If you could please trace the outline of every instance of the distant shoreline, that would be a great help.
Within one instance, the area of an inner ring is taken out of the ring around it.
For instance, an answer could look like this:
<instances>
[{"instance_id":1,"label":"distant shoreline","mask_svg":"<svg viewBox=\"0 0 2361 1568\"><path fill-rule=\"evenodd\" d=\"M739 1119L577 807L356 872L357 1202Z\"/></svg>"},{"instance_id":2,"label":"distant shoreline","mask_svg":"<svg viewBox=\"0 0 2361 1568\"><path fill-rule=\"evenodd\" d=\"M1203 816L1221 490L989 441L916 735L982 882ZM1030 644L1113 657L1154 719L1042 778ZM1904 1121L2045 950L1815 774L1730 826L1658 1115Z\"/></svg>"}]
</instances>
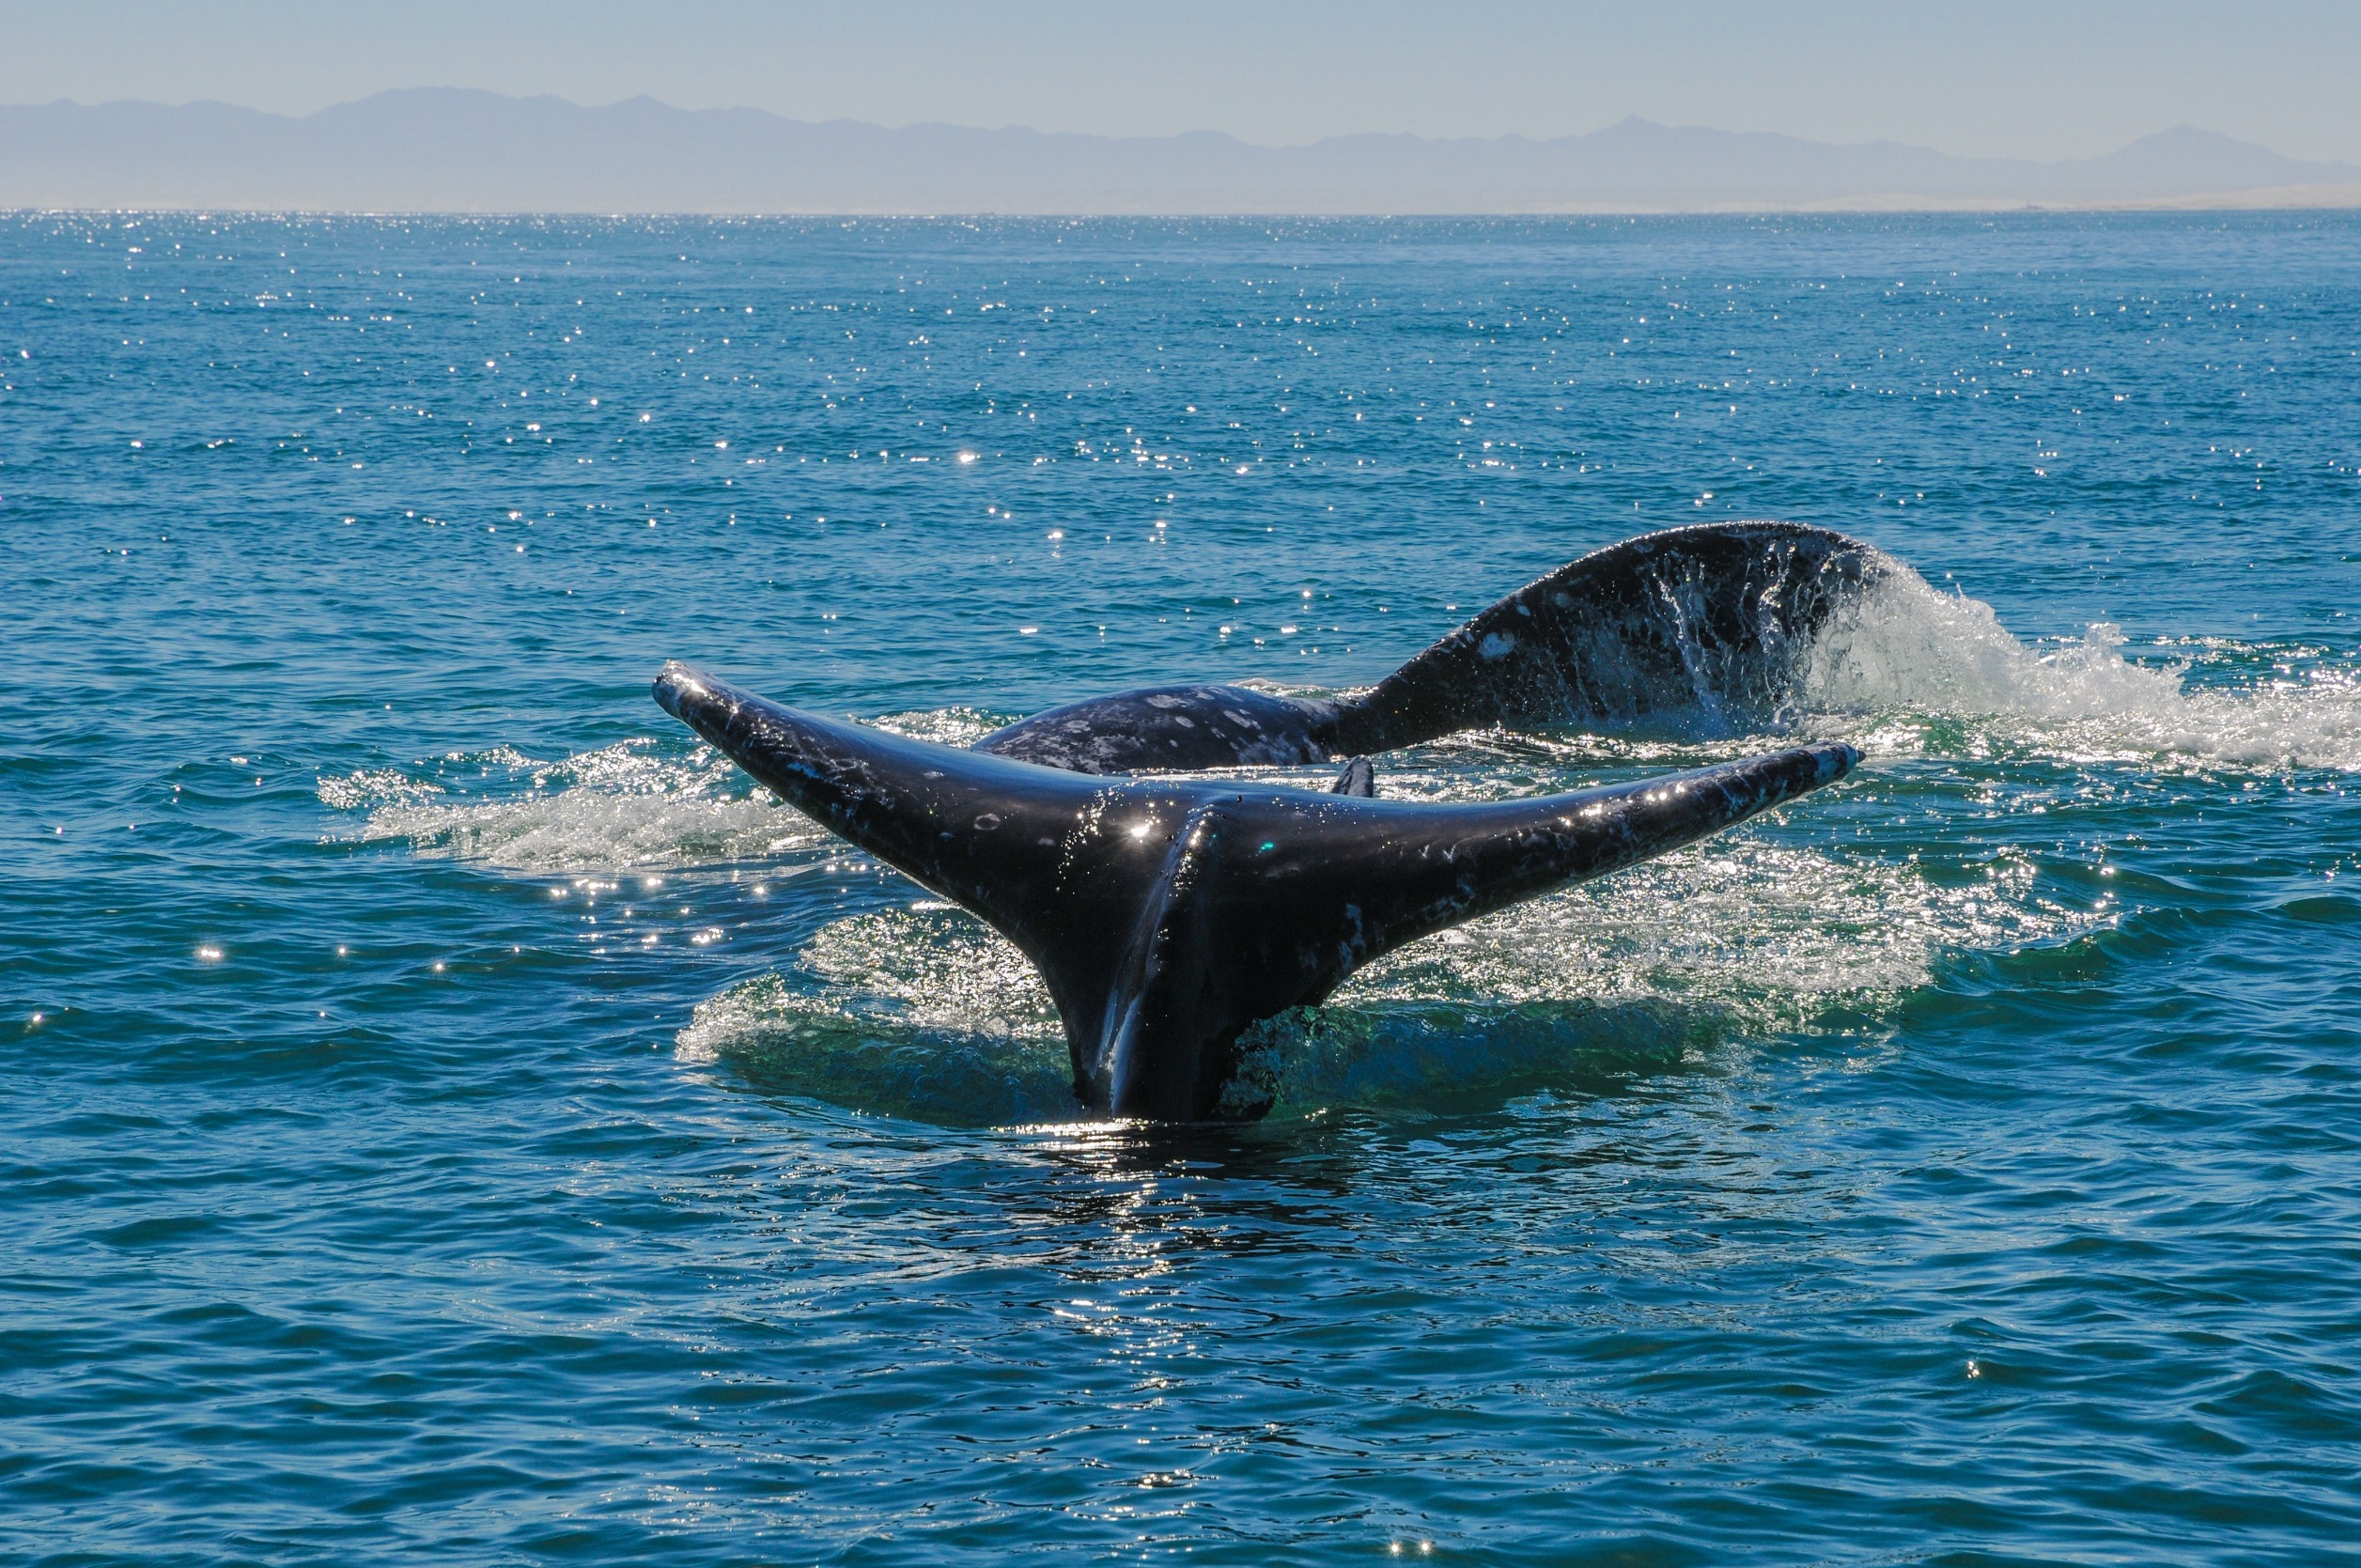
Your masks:
<instances>
[{"instance_id":1,"label":"distant shoreline","mask_svg":"<svg viewBox=\"0 0 2361 1568\"><path fill-rule=\"evenodd\" d=\"M390 92L296 118L219 103L0 104L0 210L833 217L932 214L1050 217L1508 217L1942 212L2343 210L2361 207L2361 164L2303 161L2187 125L2155 132L2102 157L2051 161L1959 157L1900 143L1840 144L1626 119L1582 136L1443 140L1371 133L1271 147L1208 132L1149 138L789 119L759 110L680 110L644 97L600 107L434 87Z\"/></svg>"}]
</instances>

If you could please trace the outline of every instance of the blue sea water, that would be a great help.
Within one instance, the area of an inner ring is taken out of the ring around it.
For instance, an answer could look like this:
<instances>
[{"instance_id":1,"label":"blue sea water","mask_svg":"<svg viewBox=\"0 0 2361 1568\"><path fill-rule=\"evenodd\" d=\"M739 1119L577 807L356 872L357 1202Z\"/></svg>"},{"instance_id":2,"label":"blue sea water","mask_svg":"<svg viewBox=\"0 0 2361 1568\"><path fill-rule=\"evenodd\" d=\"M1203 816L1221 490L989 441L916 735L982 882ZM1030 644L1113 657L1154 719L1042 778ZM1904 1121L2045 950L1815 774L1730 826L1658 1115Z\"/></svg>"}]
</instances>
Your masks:
<instances>
[{"instance_id":1,"label":"blue sea water","mask_svg":"<svg viewBox=\"0 0 2361 1568\"><path fill-rule=\"evenodd\" d=\"M2361 219L2311 214L1271 223L394 220L16 214L0 219L0 1560L49 1563L1200 1561L2284 1563L2351 1560L2361 1510ZM1807 711L1781 736L1473 735L1379 761L1382 791L1451 798L1569 786L1828 736L1868 752L1854 781L1698 847L1400 954L1280 1032L1281 1102L1255 1126L1175 1132L1078 1119L1048 1004L1012 949L769 801L650 704L648 677L676 656L787 701L955 740L1061 699L1193 675L1329 691L1367 683L1507 589L1627 533L1727 516L1796 518L1867 537L1918 568L1815 649Z\"/></svg>"}]
</instances>

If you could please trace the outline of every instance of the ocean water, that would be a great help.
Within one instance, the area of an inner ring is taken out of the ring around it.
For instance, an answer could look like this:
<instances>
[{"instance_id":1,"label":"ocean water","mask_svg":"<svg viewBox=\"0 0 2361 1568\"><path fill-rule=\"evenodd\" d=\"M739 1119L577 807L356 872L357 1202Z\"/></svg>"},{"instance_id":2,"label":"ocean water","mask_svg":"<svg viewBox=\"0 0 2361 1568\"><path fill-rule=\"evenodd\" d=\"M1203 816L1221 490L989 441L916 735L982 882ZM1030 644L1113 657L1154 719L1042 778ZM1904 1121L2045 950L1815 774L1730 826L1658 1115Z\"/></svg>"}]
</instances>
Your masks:
<instances>
[{"instance_id":1,"label":"ocean water","mask_svg":"<svg viewBox=\"0 0 2361 1568\"><path fill-rule=\"evenodd\" d=\"M512 221L16 214L0 219L0 1560L32 1563L665 1562L2282 1563L2350 1560L2361 1515L2361 229L2353 214L1294 223ZM763 798L647 700L667 656L808 706L956 740L1062 699L1194 675L1329 691L1365 683L1530 576L1634 531L1718 517L1790 517L1861 536L1915 567L1814 647L1804 712L1779 736L1474 734L1378 761L1381 791L1450 799L1570 786L1826 737L1868 752L1856 779L1704 845L1402 953L1270 1033L1283 1089L1263 1124L1175 1131L1079 1119L1040 987L984 928Z\"/></svg>"}]
</instances>

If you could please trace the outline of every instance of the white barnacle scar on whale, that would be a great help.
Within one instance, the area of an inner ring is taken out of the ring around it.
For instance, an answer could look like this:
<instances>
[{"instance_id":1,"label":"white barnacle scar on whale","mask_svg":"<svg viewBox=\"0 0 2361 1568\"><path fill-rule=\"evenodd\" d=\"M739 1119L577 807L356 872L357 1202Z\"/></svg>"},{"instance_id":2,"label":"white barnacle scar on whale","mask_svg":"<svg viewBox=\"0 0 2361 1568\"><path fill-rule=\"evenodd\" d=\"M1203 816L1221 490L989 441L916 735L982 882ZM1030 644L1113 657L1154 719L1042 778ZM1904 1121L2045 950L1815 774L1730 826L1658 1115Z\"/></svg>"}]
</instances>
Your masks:
<instances>
[{"instance_id":1,"label":"white barnacle scar on whale","mask_svg":"<svg viewBox=\"0 0 2361 1568\"><path fill-rule=\"evenodd\" d=\"M1118 1115L1185 1121L1257 1115L1265 1109L1240 1082L1239 1035L1255 1021L1323 1000L1359 968L1388 951L1557 888L1648 860L1845 776L1860 758L1852 746L1826 742L1622 785L1519 800L1440 804L1375 799L1367 761L1356 753L1331 792L1129 770L1288 762L1382 749L1506 718L1663 710L1669 691L1644 683L1670 663L1690 675L1689 699L1712 711L1779 699L1798 647L1844 595L1882 570L1883 556L1837 534L1782 524L1717 524L1630 540L1577 562L1494 607L1356 700L1317 704L1228 687L1170 688L1067 706L958 750L800 712L669 662L655 681L656 699L797 810L994 926L1040 970L1065 1029L1078 1098ZM1667 578L1680 584L1696 646L1669 647L1646 606L1664 603ZM1488 619L1528 615L1537 633L1493 659L1484 652ZM1563 616L1581 602L1622 613L1606 626L1575 626ZM1158 722L1179 713L1219 724ZM1488 680L1471 680L1470 648Z\"/></svg>"}]
</instances>

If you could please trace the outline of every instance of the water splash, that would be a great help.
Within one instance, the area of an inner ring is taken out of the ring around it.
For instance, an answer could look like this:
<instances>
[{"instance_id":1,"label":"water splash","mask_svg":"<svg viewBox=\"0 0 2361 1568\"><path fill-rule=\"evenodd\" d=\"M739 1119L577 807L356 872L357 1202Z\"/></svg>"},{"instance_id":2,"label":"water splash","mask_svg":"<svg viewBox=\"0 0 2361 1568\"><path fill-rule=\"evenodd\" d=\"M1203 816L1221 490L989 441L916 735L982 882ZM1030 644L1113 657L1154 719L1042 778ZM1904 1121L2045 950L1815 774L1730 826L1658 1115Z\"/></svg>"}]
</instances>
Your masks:
<instances>
[{"instance_id":1,"label":"water splash","mask_svg":"<svg viewBox=\"0 0 2361 1568\"><path fill-rule=\"evenodd\" d=\"M1416 944L1369 966L1324 1005L1266 1022L1249 1040L1260 1056L1259 1081L1283 1118L1345 1106L1428 1109L1452 1097L1595 1087L1608 1077L1694 1067L1716 1050L1767 1037L1874 1025L1905 992L1927 982L1944 953L2066 939L2102 919L2043 897L2028 862L2005 862L1968 885L1948 885L1913 863L1861 862L1740 836L1687 849L1606 880L1566 890ZM962 1126L1066 1119L1075 1112L1063 1032L1045 987L1019 953L966 912L928 900L916 910L857 915L826 926L801 950L791 970L748 980L702 1004L676 1042L684 1062L724 1062L757 1086L861 1110Z\"/></svg>"},{"instance_id":2,"label":"water splash","mask_svg":"<svg viewBox=\"0 0 2361 1568\"><path fill-rule=\"evenodd\" d=\"M2075 762L2189 763L2265 769L2311 768L2361 772L2361 672L2317 648L2192 640L2160 645L2162 662L2129 660L2121 629L2105 622L2048 647L2029 645L2002 628L1990 604L1962 596L1942 594L1907 569L1895 572L1843 608L1819 634L1803 664L1803 699L1816 727L1854 737L1873 754L2055 755Z\"/></svg>"},{"instance_id":3,"label":"water splash","mask_svg":"<svg viewBox=\"0 0 2361 1568\"><path fill-rule=\"evenodd\" d=\"M821 843L826 833L759 789L752 789L734 765L707 747L683 757L666 756L650 741L634 739L541 765L508 750L443 758L430 779L379 768L319 781L322 803L343 812L366 811L365 821L345 836L361 844L408 841L417 851L538 874L624 870L755 859Z\"/></svg>"}]
</instances>

